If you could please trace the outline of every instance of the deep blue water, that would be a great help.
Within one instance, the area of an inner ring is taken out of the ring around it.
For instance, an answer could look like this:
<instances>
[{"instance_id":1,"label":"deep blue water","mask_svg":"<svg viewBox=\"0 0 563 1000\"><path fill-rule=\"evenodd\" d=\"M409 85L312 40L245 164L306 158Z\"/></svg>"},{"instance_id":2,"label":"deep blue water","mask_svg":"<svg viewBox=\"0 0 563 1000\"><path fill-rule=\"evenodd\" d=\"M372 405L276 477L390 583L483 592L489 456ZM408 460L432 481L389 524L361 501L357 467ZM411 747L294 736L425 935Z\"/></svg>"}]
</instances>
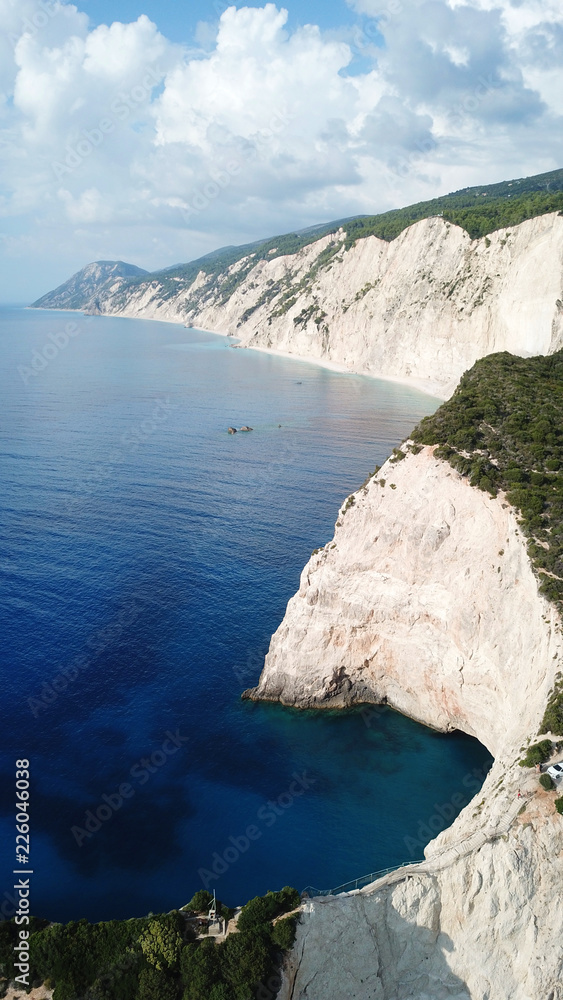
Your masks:
<instances>
[{"instance_id":1,"label":"deep blue water","mask_svg":"<svg viewBox=\"0 0 563 1000\"><path fill-rule=\"evenodd\" d=\"M449 815L469 798L490 757L480 745L459 733L445 738L391 712L304 713L240 702L240 692L257 681L270 636L279 624L311 550L330 539L339 504L437 402L403 387L232 347L227 339L166 324L3 309L1 327L0 633L2 637L2 776L0 798L2 873L0 896L13 884L14 760L31 759L33 912L56 919L127 917L184 905L221 856L224 873L207 883L230 905L281 885L328 887L420 855L424 844ZM100 829L86 837L86 814L103 806ZM227 426L253 425L253 434L228 436ZM30 375L32 358L39 367L38 351L49 359L44 369ZM129 786L120 808L116 789ZM75 337L60 337L70 322Z\"/></svg>"}]
</instances>

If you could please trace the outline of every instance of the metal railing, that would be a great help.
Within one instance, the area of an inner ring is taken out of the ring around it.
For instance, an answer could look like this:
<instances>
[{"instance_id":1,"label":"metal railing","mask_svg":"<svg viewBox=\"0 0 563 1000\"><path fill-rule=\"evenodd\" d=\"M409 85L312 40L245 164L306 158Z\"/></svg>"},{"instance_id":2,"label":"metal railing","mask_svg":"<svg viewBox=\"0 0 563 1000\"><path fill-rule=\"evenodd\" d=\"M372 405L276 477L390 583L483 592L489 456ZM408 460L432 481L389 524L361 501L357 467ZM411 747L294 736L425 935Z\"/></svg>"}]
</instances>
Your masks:
<instances>
[{"instance_id":1,"label":"metal railing","mask_svg":"<svg viewBox=\"0 0 563 1000\"><path fill-rule=\"evenodd\" d=\"M301 893L302 898L308 898L322 896L331 896L340 894L359 889L374 882L387 875L405 868L422 863L422 861L409 861L402 864L374 872L343 884L331 889L320 890L312 886L307 886Z\"/></svg>"}]
</instances>

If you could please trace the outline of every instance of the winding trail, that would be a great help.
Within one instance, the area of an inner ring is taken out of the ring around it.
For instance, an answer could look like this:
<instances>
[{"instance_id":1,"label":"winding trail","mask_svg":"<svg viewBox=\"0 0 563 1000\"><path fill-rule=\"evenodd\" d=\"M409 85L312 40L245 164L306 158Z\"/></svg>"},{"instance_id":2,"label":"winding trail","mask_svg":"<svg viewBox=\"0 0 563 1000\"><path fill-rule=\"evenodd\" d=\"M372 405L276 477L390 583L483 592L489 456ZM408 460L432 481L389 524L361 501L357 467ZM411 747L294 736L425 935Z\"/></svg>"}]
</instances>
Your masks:
<instances>
[{"instance_id":1,"label":"winding trail","mask_svg":"<svg viewBox=\"0 0 563 1000\"><path fill-rule=\"evenodd\" d=\"M361 889L357 890L358 894L368 895L387 885L393 885L413 875L432 875L447 868L461 858L473 853L489 842L507 834L513 823L528 799L524 797L515 801L507 812L504 820L494 826L484 827L468 837L454 844L448 845L437 852L425 861L406 866L388 874Z\"/></svg>"},{"instance_id":2,"label":"winding trail","mask_svg":"<svg viewBox=\"0 0 563 1000\"><path fill-rule=\"evenodd\" d=\"M309 887L309 900L314 899L316 903L331 900L341 895L370 895L384 887L396 884L410 877L420 875L432 875L447 868L458 860L477 851L487 843L507 834L514 821L532 794L528 792L513 801L507 810L504 819L493 826L486 826L454 844L450 844L439 850L430 857L423 861L406 864L386 872L361 888L354 888L348 891L340 892L336 890L321 892ZM308 900L304 900L301 909L305 907Z\"/></svg>"}]
</instances>

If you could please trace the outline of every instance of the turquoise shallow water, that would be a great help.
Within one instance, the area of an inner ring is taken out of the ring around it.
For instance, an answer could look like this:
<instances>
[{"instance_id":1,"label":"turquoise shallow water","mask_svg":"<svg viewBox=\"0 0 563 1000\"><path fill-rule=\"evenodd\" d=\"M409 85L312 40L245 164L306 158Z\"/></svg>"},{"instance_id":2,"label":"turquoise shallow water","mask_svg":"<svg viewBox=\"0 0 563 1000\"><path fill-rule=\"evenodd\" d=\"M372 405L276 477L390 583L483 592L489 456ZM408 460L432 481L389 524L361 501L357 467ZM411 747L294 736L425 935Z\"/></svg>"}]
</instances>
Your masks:
<instances>
[{"instance_id":1,"label":"turquoise shallow water","mask_svg":"<svg viewBox=\"0 0 563 1000\"><path fill-rule=\"evenodd\" d=\"M12 885L13 761L25 755L32 761L33 911L57 919L125 917L182 905L205 882L232 905L282 884L324 888L421 855L424 842L447 823L478 787L490 758L481 746L465 735L440 736L392 712L302 713L240 702L240 691L257 682L265 652L312 549L330 540L339 504L437 402L404 387L253 352L234 350L224 338L167 324L2 309L0 380L3 403L0 444L2 533L0 564L3 706L0 824L4 892ZM227 426L253 425L253 434L227 435Z\"/></svg>"}]
</instances>

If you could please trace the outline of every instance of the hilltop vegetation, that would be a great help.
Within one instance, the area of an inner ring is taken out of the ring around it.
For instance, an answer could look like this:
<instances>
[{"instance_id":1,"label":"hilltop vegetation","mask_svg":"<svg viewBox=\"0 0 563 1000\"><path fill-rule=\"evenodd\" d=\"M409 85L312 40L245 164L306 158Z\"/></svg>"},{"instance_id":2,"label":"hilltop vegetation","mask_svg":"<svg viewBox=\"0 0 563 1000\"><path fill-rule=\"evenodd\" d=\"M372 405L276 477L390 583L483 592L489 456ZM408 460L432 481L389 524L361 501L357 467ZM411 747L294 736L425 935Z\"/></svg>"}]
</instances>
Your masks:
<instances>
[{"instance_id":1,"label":"hilltop vegetation","mask_svg":"<svg viewBox=\"0 0 563 1000\"><path fill-rule=\"evenodd\" d=\"M342 249L348 249L359 240L373 235L391 242L413 223L437 215L465 229L472 238L483 237L498 229L519 224L527 219L563 209L563 168L542 175L491 185L468 188L434 199L374 216L363 216L339 220L245 245L222 248L194 261L151 273L130 273L123 284L121 297L124 303L132 290L148 283L158 285L158 299L164 302L190 286L201 272L208 276L208 284L193 296L193 304L206 294L212 284L218 288L221 303L225 303L258 262L296 253L326 236L344 229L346 234L342 242ZM61 306L61 300L72 292L72 308L81 308L76 283L89 268L33 304L37 307L57 308ZM89 291L79 288L84 302L99 289L86 273ZM238 263L236 271L229 275L227 270Z\"/></svg>"},{"instance_id":2,"label":"hilltop vegetation","mask_svg":"<svg viewBox=\"0 0 563 1000\"><path fill-rule=\"evenodd\" d=\"M543 175L486 186L472 187L438 198L378 215L339 220L299 232L290 233L239 247L230 247L214 252L201 259L165 272L156 272L149 277L163 283L172 295L178 291L176 277L190 284L200 271L217 277L229 267L248 257L248 261L232 279L233 286L221 289L226 299L257 261L293 254L341 228L347 230L346 246L351 246L359 239L373 235L390 242L412 224L429 217L439 215L465 229L472 238L483 236L503 227L515 225L529 218L555 211L563 211L563 168ZM143 277L133 279L130 285L142 283Z\"/></svg>"},{"instance_id":3,"label":"hilltop vegetation","mask_svg":"<svg viewBox=\"0 0 563 1000\"><path fill-rule=\"evenodd\" d=\"M288 917L273 924L275 919L295 908L301 900L297 891L288 887L250 901L242 910L239 919L240 932L230 934L224 942L217 944L211 939L197 940L193 925L182 911L136 919L91 924L84 920L64 925L32 919L30 925L30 985L44 983L54 991L53 1000L219 1000L253 1000L259 990L273 999L280 987L279 968L283 953L294 942L295 918ZM5 978L4 988L19 974L14 967L14 946L18 940L19 928L7 921L0 925L0 969ZM191 902L198 906L208 907L212 897L200 891Z\"/></svg>"},{"instance_id":4,"label":"hilltop vegetation","mask_svg":"<svg viewBox=\"0 0 563 1000\"><path fill-rule=\"evenodd\" d=\"M440 445L436 453L469 479L472 485L496 495L500 489L506 492L508 502L518 510L522 527L528 538L529 555L541 581L540 590L563 611L563 350L551 356L523 359L504 352L481 359L462 378L452 398L441 406L433 416L426 417L413 432L413 440L423 445Z\"/></svg>"},{"instance_id":5,"label":"hilltop vegetation","mask_svg":"<svg viewBox=\"0 0 563 1000\"><path fill-rule=\"evenodd\" d=\"M388 241L395 239L402 231L415 222L438 214L448 221L465 229L472 239L483 237L499 229L517 225L526 220L551 212L563 210L563 192L560 187L550 191L540 191L521 193L521 189L515 186L521 182L515 182L510 192L497 195L487 193L487 189L471 189L374 217L356 219L346 225L348 244L372 234Z\"/></svg>"}]
</instances>

